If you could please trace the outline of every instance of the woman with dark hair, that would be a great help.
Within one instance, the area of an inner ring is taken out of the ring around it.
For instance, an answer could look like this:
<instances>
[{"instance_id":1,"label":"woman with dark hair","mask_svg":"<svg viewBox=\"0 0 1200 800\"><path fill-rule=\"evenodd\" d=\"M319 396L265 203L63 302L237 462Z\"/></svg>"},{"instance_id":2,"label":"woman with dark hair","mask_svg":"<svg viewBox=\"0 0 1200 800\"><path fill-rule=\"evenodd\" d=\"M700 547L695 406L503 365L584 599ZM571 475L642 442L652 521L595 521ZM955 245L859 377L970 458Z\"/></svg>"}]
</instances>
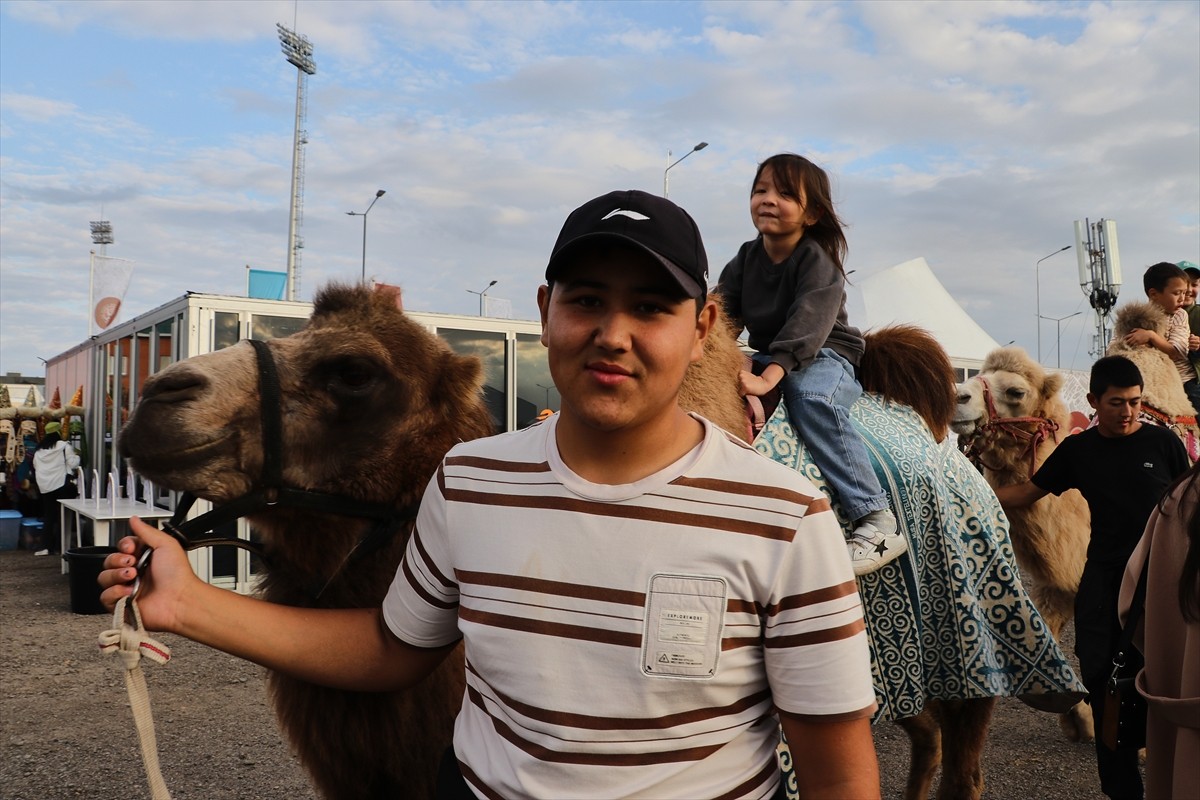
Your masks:
<instances>
[{"instance_id":1,"label":"woman with dark hair","mask_svg":"<svg viewBox=\"0 0 1200 800\"><path fill-rule=\"evenodd\" d=\"M60 434L61 425L58 421L45 424L45 433L33 458L34 471L42 504L42 547L35 552L35 556L43 556L58 552L61 544L59 499L74 497L74 486L67 480L71 473L80 463L80 459L70 444L63 440Z\"/></svg>"},{"instance_id":2,"label":"woman with dark hair","mask_svg":"<svg viewBox=\"0 0 1200 800\"><path fill-rule=\"evenodd\" d=\"M1134 641L1145 656L1145 665L1136 678L1137 690L1147 699L1146 800L1200 797L1200 660L1200 463L1175 481L1149 519L1144 536L1128 562L1121 590L1120 613L1125 618L1143 567L1149 559L1143 617Z\"/></svg>"}]
</instances>

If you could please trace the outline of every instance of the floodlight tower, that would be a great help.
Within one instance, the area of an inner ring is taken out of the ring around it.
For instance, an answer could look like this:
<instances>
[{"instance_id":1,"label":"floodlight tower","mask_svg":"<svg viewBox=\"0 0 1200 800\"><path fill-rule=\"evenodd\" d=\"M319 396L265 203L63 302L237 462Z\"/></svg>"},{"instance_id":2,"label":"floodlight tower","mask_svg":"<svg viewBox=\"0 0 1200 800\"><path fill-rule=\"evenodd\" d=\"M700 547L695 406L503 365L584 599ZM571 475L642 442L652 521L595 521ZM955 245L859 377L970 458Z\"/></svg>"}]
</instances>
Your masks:
<instances>
[{"instance_id":1,"label":"floodlight tower","mask_svg":"<svg viewBox=\"0 0 1200 800\"><path fill-rule=\"evenodd\" d=\"M1116 303L1122 281L1115 220L1102 219L1094 224L1086 219L1074 221L1075 237L1080 285L1091 306L1095 311L1097 328L1091 353L1093 357L1103 356L1111 339L1111 332L1108 317Z\"/></svg>"},{"instance_id":2,"label":"floodlight tower","mask_svg":"<svg viewBox=\"0 0 1200 800\"><path fill-rule=\"evenodd\" d=\"M106 254L106 245L114 243L113 229L111 222L103 220L89 222L92 239L94 244L100 245L101 256Z\"/></svg>"},{"instance_id":3,"label":"floodlight tower","mask_svg":"<svg viewBox=\"0 0 1200 800\"><path fill-rule=\"evenodd\" d=\"M278 23L277 27L283 52L287 61L297 68L297 79L289 225L286 289L285 298L295 301L300 281L300 250L304 245L297 231L302 221L303 205L304 146L307 142L306 132L301 128L306 116L306 77L316 72L312 43L305 37Z\"/></svg>"}]
</instances>

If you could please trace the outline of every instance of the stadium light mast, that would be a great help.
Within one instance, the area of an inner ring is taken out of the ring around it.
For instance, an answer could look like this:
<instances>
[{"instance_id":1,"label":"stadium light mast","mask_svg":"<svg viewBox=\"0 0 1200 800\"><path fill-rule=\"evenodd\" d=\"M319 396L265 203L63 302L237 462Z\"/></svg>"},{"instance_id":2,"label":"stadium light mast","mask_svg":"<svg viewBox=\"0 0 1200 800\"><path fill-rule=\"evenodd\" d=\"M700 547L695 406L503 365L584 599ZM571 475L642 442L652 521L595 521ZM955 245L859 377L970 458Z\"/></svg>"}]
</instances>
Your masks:
<instances>
[{"instance_id":1,"label":"stadium light mast","mask_svg":"<svg viewBox=\"0 0 1200 800\"><path fill-rule=\"evenodd\" d=\"M297 230L302 222L303 202L304 146L307 142L307 135L302 126L306 116L306 77L316 73L312 44L307 38L277 22L277 27L283 53L287 61L297 68L297 79L289 221L288 250L285 298L295 301L300 281L300 249L304 246Z\"/></svg>"},{"instance_id":2,"label":"stadium light mast","mask_svg":"<svg viewBox=\"0 0 1200 800\"><path fill-rule=\"evenodd\" d=\"M101 247L101 255L106 255L106 245L114 243L114 238L112 225L109 221L103 220L89 222L93 243Z\"/></svg>"}]
</instances>

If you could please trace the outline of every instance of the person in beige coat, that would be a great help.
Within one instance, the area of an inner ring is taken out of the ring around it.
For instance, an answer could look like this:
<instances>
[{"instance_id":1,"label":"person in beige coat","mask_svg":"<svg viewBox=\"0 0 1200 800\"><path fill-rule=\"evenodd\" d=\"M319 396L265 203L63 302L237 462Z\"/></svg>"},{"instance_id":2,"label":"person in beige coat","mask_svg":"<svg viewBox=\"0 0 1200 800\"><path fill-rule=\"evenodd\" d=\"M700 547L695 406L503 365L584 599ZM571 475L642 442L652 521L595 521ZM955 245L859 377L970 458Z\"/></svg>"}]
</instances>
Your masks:
<instances>
[{"instance_id":1,"label":"person in beige coat","mask_svg":"<svg viewBox=\"0 0 1200 800\"><path fill-rule=\"evenodd\" d=\"M1196 465L1173 484L1151 516L1142 539L1129 560L1123 580L1119 604L1123 623L1145 562L1149 559L1144 616L1134 640L1145 657L1145 665L1136 678L1137 689L1147 699L1146 800L1170 800L1180 798L1200 798L1200 465Z\"/></svg>"}]
</instances>

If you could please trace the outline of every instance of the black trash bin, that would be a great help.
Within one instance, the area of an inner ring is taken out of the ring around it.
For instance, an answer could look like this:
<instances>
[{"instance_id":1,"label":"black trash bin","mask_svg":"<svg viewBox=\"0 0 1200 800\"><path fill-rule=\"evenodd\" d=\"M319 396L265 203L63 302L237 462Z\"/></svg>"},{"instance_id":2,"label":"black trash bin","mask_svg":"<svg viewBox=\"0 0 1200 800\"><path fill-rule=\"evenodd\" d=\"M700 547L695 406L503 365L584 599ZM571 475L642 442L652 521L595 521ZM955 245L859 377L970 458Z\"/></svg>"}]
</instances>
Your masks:
<instances>
[{"instance_id":1,"label":"black trash bin","mask_svg":"<svg viewBox=\"0 0 1200 800\"><path fill-rule=\"evenodd\" d=\"M117 548L108 546L88 546L68 550L64 556L69 568L71 610L77 614L95 614L106 613L100 601L101 590L97 581L105 560L109 554L118 552Z\"/></svg>"}]
</instances>

